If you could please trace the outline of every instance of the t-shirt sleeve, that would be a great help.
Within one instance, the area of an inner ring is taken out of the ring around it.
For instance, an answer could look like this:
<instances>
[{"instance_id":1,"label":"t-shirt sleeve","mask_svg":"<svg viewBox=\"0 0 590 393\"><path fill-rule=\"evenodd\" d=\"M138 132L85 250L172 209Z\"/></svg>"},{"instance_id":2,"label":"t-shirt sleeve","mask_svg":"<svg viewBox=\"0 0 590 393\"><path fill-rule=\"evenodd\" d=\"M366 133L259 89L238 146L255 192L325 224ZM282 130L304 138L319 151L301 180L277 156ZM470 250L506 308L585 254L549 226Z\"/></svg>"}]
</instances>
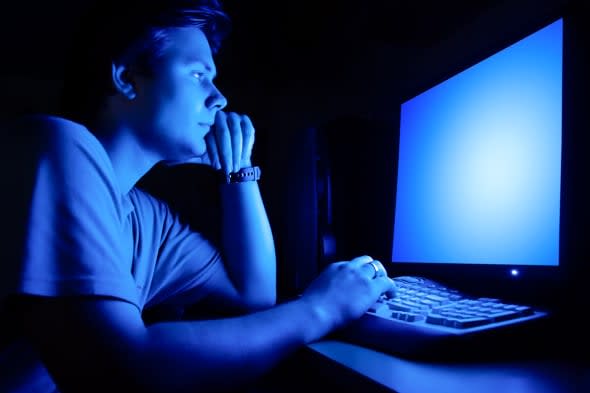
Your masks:
<instances>
[{"instance_id":1,"label":"t-shirt sleeve","mask_svg":"<svg viewBox=\"0 0 590 393\"><path fill-rule=\"evenodd\" d=\"M28 138L28 162L24 164L25 179L20 181L21 186L17 193L27 204L21 204L21 211L26 205L26 211L15 212L12 216L16 227L22 228L13 240L17 251L12 253L13 261L3 261L13 267L7 270L5 292L47 296L87 295L115 297L138 305L138 296L130 265L131 259L123 235L121 194L114 181L114 173L108 156L98 141L82 126L60 119L29 120L28 130L36 129L34 136Z\"/></svg>"},{"instance_id":2,"label":"t-shirt sleeve","mask_svg":"<svg viewBox=\"0 0 590 393\"><path fill-rule=\"evenodd\" d=\"M135 279L143 288L141 303L147 308L162 304L192 304L207 295L206 283L218 270L223 268L220 252L211 241L196 231L164 202L145 192L135 188L129 195L134 206L133 219L134 232L141 232L141 242L134 247L136 253L134 271ZM146 260L154 259L156 263L145 263Z\"/></svg>"}]
</instances>

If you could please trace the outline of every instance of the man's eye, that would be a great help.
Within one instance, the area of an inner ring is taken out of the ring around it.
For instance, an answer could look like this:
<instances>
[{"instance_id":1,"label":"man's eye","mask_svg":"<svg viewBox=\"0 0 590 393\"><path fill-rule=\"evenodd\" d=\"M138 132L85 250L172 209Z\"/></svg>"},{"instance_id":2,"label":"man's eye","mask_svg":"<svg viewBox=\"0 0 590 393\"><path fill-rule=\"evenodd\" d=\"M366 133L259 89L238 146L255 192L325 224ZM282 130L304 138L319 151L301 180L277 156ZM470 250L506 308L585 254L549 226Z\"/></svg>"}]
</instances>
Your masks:
<instances>
[{"instance_id":1,"label":"man's eye","mask_svg":"<svg viewBox=\"0 0 590 393\"><path fill-rule=\"evenodd\" d=\"M197 79L202 79L204 75L204 73L198 72L193 72L192 75Z\"/></svg>"}]
</instances>

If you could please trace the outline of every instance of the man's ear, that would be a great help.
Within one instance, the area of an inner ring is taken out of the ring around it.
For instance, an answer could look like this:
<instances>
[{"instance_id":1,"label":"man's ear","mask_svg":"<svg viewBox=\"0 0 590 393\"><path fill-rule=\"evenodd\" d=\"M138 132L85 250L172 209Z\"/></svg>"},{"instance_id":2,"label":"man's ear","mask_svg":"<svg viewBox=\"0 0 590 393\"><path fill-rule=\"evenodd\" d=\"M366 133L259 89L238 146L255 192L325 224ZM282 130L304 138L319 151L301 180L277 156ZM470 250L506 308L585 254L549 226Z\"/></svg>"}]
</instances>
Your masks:
<instances>
[{"instance_id":1,"label":"man's ear","mask_svg":"<svg viewBox=\"0 0 590 393\"><path fill-rule=\"evenodd\" d=\"M132 77L131 73L127 65L121 64L117 64L113 62L112 65L112 79L115 89L125 97L132 101L135 98L136 94L135 84Z\"/></svg>"}]
</instances>

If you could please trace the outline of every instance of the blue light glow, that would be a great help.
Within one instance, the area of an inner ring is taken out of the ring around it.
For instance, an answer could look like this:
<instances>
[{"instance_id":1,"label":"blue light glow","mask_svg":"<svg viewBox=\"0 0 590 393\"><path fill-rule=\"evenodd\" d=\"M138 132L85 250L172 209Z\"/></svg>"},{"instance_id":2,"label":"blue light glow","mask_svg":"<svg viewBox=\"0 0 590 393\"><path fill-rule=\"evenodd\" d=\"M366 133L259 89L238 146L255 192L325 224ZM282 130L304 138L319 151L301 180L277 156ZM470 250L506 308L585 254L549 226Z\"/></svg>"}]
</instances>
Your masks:
<instances>
[{"instance_id":1,"label":"blue light glow","mask_svg":"<svg viewBox=\"0 0 590 393\"><path fill-rule=\"evenodd\" d=\"M401 108L400 140L393 249L393 261L402 262L507 264L524 265L558 265L561 163L562 89L562 39L563 23L561 19L404 103Z\"/></svg>"}]
</instances>

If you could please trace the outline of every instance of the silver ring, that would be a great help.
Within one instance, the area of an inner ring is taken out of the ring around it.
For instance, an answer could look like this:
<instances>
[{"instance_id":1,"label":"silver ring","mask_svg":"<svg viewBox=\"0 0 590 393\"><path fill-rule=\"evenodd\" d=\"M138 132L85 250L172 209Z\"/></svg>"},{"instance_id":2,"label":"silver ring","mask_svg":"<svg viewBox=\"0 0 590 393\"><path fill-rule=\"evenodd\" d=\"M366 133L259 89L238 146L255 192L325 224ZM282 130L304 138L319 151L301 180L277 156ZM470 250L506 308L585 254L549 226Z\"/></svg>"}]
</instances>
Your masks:
<instances>
[{"instance_id":1,"label":"silver ring","mask_svg":"<svg viewBox=\"0 0 590 393\"><path fill-rule=\"evenodd\" d=\"M373 275L372 279L374 279L379 276L380 268L375 261L371 261L371 262L366 263L369 264L373 267L374 271L374 275Z\"/></svg>"}]
</instances>

